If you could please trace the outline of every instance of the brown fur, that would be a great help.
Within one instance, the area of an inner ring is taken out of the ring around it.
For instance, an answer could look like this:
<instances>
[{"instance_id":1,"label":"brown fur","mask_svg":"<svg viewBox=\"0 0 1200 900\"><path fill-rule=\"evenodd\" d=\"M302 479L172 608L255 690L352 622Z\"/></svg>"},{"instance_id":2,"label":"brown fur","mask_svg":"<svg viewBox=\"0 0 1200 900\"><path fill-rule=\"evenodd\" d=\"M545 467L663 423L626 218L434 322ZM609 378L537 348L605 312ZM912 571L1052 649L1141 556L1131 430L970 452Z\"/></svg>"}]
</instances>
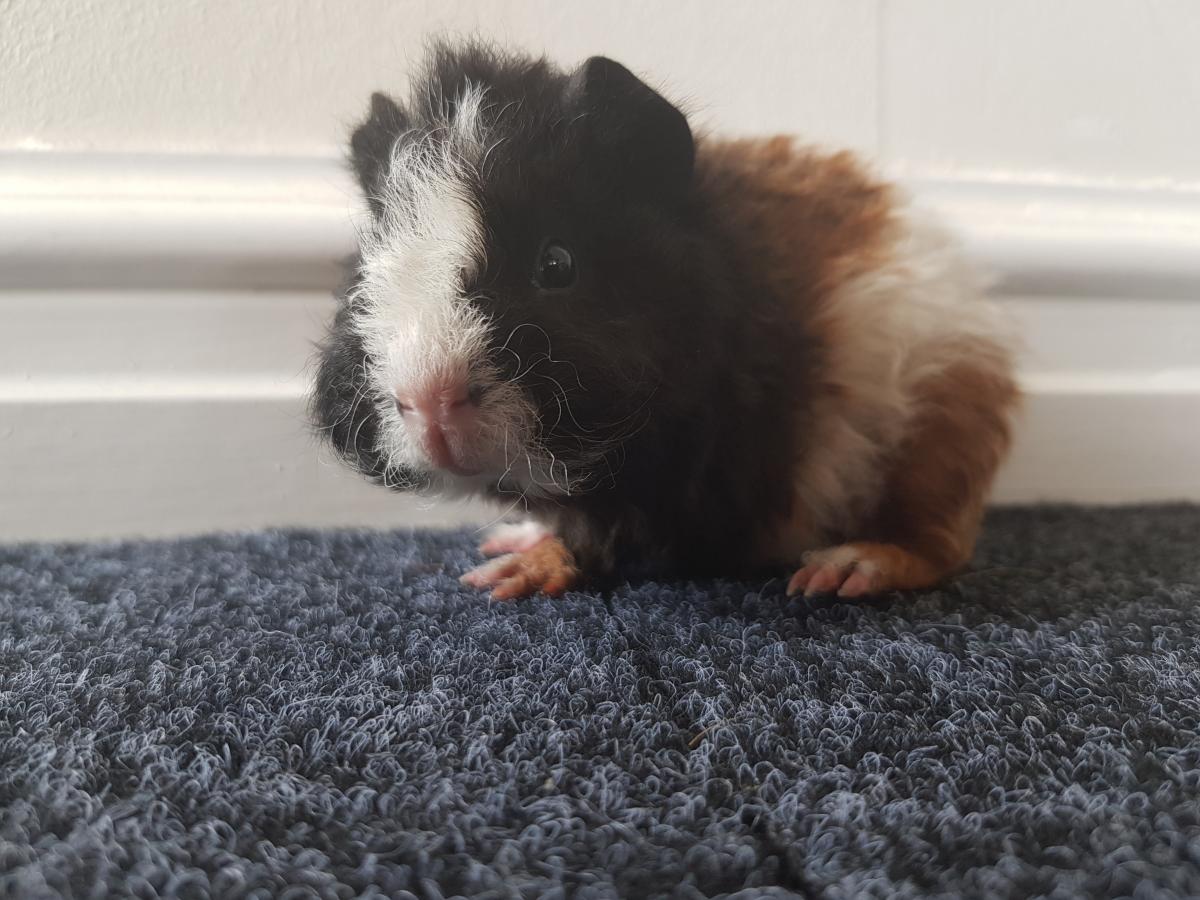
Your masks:
<instances>
[{"instance_id":1,"label":"brown fur","mask_svg":"<svg viewBox=\"0 0 1200 900\"><path fill-rule=\"evenodd\" d=\"M795 297L798 301L825 296L848 278L871 266L886 250L882 238L893 209L892 190L884 183L874 180L851 152L830 154L798 145L792 138L781 136L768 139L704 140L697 144L697 176L700 190L725 214L729 232L745 258L766 273L769 286L780 296Z\"/></svg>"},{"instance_id":2,"label":"brown fur","mask_svg":"<svg viewBox=\"0 0 1200 900\"><path fill-rule=\"evenodd\" d=\"M975 544L986 498L996 471L1011 444L1010 415L1018 400L1018 389L1004 366L997 364L988 348L981 346L979 364L952 367L920 386L921 408L909 438L893 462L880 507L868 533L906 548L934 567L934 582L958 569L969 560ZM927 586L931 581L910 587Z\"/></svg>"},{"instance_id":3,"label":"brown fur","mask_svg":"<svg viewBox=\"0 0 1200 900\"><path fill-rule=\"evenodd\" d=\"M809 336L816 359L810 361L812 395L799 415L802 445L797 449L797 504L783 520L764 522L763 557L795 560L801 548L811 550L832 539L850 542L808 554L795 583L837 587L854 570L862 574L846 587L852 592L929 587L965 564L972 552L989 488L1010 441L1009 417L1017 398L1009 357L999 340L960 338L956 344L934 345L929 374L913 385L911 408L870 395L878 388L859 358L863 311L843 307L842 289L895 261L897 237L903 237L894 191L872 178L850 153L826 155L797 146L788 138L702 144L698 160L703 186L727 213L729 231L744 254L762 261L771 289L791 302L797 325ZM862 448L864 440L880 448L877 464L863 468L863 483L837 490L811 482L836 476L836 461ZM839 508L806 506L806 495L817 501L832 498ZM902 304L902 296L882 301Z\"/></svg>"},{"instance_id":4,"label":"brown fur","mask_svg":"<svg viewBox=\"0 0 1200 900\"><path fill-rule=\"evenodd\" d=\"M977 362L949 368L919 385L920 407L908 437L889 462L887 480L875 513L851 542L805 555L805 565L792 580L791 589L830 590L845 584L850 594L929 588L959 570L972 556L988 492L997 469L1011 442L1010 415L1020 399L1018 390L995 346L979 346ZM859 571L858 586L845 579Z\"/></svg>"},{"instance_id":5,"label":"brown fur","mask_svg":"<svg viewBox=\"0 0 1200 900\"><path fill-rule=\"evenodd\" d=\"M799 144L787 135L767 139L703 140L697 143L697 174L700 190L723 215L730 241L748 265L762 274L768 288L778 297L789 298L794 327L812 337L810 359L797 358L796 367L807 369L807 380L819 381L825 353L839 342L836 317L824 316L823 301L852 278L879 264L889 253L887 234L894 210L894 193L888 185L873 178L854 154L844 151L831 154ZM784 517L761 523L760 556L764 561L794 559L796 546L809 546L820 534L807 511L793 504ZM840 400L837 386L824 385L813 401L816 407ZM811 420L821 412L816 408L797 412ZM800 440L812 439L806 431Z\"/></svg>"}]
</instances>

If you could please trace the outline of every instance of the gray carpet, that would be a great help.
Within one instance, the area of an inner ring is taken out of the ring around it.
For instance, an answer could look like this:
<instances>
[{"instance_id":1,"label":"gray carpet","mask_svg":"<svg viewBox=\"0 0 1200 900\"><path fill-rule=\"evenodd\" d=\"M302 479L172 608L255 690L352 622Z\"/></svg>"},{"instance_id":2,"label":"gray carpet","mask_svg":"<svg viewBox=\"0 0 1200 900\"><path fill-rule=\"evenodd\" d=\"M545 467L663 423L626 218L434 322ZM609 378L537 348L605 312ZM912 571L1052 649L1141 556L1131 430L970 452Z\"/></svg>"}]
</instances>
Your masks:
<instances>
[{"instance_id":1,"label":"gray carpet","mask_svg":"<svg viewBox=\"0 0 1200 900\"><path fill-rule=\"evenodd\" d=\"M1200 894L1200 509L1182 506L1104 511L1048 509L993 513L975 568L942 591L861 604L785 599L781 581L635 584L611 594L493 606L455 583L470 558L470 535L297 532L90 547L40 545L0 549L0 887L4 896L564 897L1181 896Z\"/></svg>"}]
</instances>

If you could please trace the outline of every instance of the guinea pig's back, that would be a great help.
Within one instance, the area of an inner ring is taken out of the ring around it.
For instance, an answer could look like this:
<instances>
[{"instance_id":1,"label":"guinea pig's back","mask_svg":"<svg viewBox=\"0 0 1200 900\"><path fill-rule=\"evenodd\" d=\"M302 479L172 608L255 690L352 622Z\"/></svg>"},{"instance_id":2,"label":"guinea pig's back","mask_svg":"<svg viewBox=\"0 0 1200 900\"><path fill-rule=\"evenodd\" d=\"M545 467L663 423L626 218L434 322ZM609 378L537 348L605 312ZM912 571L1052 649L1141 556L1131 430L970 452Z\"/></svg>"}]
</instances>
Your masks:
<instances>
[{"instance_id":1,"label":"guinea pig's back","mask_svg":"<svg viewBox=\"0 0 1200 900\"><path fill-rule=\"evenodd\" d=\"M859 533L876 514L916 431L922 428L922 409L932 403L965 410L962 428L979 434L979 478L987 482L1008 445L1008 417L1017 397L1012 378L1011 328L996 307L984 297L981 281L952 238L931 215L917 208L899 189L874 177L850 152L827 154L780 136L764 140L700 141L697 150L697 183L729 246L795 317L817 354L803 408L794 425L798 432L791 486L795 501L789 520L764 528L762 557L786 560L839 534ZM993 414L994 427L981 427L975 412L982 406Z\"/></svg>"}]
</instances>

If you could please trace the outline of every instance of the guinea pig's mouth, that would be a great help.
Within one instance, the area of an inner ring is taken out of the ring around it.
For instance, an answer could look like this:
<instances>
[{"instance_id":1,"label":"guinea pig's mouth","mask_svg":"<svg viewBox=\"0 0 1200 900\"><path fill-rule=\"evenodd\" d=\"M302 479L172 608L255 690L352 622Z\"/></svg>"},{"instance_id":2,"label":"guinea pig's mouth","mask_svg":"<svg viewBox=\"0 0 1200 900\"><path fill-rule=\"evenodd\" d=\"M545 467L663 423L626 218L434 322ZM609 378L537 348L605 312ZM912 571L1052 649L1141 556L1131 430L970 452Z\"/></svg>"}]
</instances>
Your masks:
<instances>
[{"instance_id":1,"label":"guinea pig's mouth","mask_svg":"<svg viewBox=\"0 0 1200 900\"><path fill-rule=\"evenodd\" d=\"M486 467L480 460L492 456L484 439L481 414L476 404L465 401L449 404L408 403L397 399L397 407L404 430L429 469L448 473L462 477L472 477L481 474Z\"/></svg>"},{"instance_id":2,"label":"guinea pig's mouth","mask_svg":"<svg viewBox=\"0 0 1200 900\"><path fill-rule=\"evenodd\" d=\"M463 450L455 450L456 444L453 440L454 435L448 435L443 428L434 425L426 429L421 442L423 451L435 468L462 477L473 477L482 473L483 467L466 461Z\"/></svg>"},{"instance_id":3,"label":"guinea pig's mouth","mask_svg":"<svg viewBox=\"0 0 1200 900\"><path fill-rule=\"evenodd\" d=\"M486 489L488 482L498 484L517 469L530 468L531 474L542 469L537 453L531 450L534 418L531 406L518 385L493 379L470 379L460 377L429 380L416 389L393 389L391 405L381 398L385 452L392 459L435 476L434 485L454 492Z\"/></svg>"}]
</instances>

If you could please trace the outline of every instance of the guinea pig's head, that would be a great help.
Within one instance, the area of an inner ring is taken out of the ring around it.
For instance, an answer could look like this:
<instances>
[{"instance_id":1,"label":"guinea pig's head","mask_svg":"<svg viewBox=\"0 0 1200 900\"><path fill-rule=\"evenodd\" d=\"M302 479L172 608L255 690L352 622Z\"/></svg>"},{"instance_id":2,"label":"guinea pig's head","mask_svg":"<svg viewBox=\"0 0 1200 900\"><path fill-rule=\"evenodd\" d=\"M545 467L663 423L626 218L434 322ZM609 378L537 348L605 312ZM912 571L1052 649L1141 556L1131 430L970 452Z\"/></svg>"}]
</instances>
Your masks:
<instances>
[{"instance_id":1,"label":"guinea pig's head","mask_svg":"<svg viewBox=\"0 0 1200 900\"><path fill-rule=\"evenodd\" d=\"M351 137L351 158L371 215L361 235L358 265L322 352L314 399L314 417L342 456L368 475L392 487L463 493L490 491L548 497L587 490L615 477L626 444L652 417L655 398L667 375L689 291L687 269L694 147L685 115L620 65L597 56L567 74L539 61L474 46L436 48L405 104L374 94L369 118Z\"/></svg>"}]
</instances>

